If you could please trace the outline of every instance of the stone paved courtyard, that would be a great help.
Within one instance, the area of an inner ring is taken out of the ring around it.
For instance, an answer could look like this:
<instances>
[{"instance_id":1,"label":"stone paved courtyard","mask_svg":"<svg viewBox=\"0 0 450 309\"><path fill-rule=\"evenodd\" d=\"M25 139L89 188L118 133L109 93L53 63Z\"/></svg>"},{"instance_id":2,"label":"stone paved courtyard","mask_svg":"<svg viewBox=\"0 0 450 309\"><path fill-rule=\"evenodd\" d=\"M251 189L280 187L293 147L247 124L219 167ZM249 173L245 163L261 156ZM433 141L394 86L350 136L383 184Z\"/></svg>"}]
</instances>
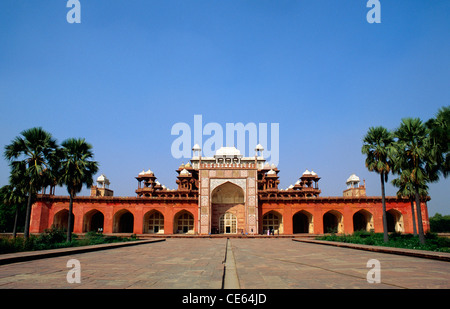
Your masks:
<instances>
[{"instance_id":1,"label":"stone paved courtyard","mask_svg":"<svg viewBox=\"0 0 450 309\"><path fill-rule=\"evenodd\" d=\"M55 288L62 289L90 289L94 288L111 289L220 289L222 285L224 260L226 254L227 238L203 239L187 238L189 239L170 238L166 241L92 252L0 265L0 288L43 289ZM295 289L362 288L366 289L379 288L385 289L418 288L430 289L441 288L450 289L450 262L426 259L297 242L287 239L230 239L239 286L244 289ZM66 264L69 259L76 259L80 261L81 269L81 283L67 283L66 276L69 270ZM370 269L366 265L369 259L377 259L381 266L381 283L368 283L366 277Z\"/></svg>"}]
</instances>

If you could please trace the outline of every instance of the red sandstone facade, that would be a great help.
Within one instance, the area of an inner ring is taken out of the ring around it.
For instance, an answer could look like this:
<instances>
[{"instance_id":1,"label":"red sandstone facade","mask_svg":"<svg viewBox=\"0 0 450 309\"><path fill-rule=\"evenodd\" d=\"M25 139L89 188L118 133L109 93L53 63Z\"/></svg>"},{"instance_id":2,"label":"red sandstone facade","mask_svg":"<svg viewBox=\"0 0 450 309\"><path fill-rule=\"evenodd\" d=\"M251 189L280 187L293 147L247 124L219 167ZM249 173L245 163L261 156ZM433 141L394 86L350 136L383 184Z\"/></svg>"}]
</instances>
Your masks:
<instances>
[{"instance_id":1,"label":"red sandstone facade","mask_svg":"<svg viewBox=\"0 0 450 309\"><path fill-rule=\"evenodd\" d=\"M177 171L177 190L171 190L160 184L151 170L141 172L136 178L138 182L137 197L114 197L112 190L108 189L109 182L103 175L98 178L98 186L92 187L90 197L75 197L73 210L74 218L74 234L100 230L104 233L165 234L246 234L251 235L272 233L276 235L305 233L320 234L333 231L339 233L352 233L357 230L383 232L381 197L368 197L365 193L365 184L360 186L358 177L352 175L347 181L348 188L344 192L342 197L319 197L321 192L318 185L320 178L316 173L305 171L298 181L287 189L279 189L278 170L274 165L270 166L262 156L243 157L235 147L223 147L212 157L201 158L199 146L194 146L194 155L190 163L180 166ZM40 233L53 225L58 227L67 228L69 202L69 196L39 195L32 209L31 233ZM386 197L388 228L390 232L413 233L411 205L408 198ZM426 201L422 201L421 205L424 230L429 231L429 222Z\"/></svg>"}]
</instances>

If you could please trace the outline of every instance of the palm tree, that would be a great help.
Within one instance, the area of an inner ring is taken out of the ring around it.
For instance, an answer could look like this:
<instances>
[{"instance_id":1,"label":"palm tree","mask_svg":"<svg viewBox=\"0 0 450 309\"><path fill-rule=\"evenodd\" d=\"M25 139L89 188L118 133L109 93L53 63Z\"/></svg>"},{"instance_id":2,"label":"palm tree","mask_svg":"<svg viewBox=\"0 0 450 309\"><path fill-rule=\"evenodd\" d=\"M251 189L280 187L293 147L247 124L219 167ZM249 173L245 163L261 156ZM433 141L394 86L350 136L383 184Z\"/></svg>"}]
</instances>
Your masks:
<instances>
[{"instance_id":1,"label":"palm tree","mask_svg":"<svg viewBox=\"0 0 450 309\"><path fill-rule=\"evenodd\" d=\"M49 159L57 147L56 140L52 138L52 135L44 130L40 127L35 127L21 132L21 136L16 137L11 144L5 146L5 150L4 155L6 159L10 161L10 164L13 170L19 166L24 169L23 176L27 181L27 187L26 191L28 198L26 213L24 233L24 238L28 240L30 223L32 200L36 193L44 184L44 178L45 170L50 168Z\"/></svg>"},{"instance_id":2,"label":"palm tree","mask_svg":"<svg viewBox=\"0 0 450 309\"><path fill-rule=\"evenodd\" d=\"M363 140L362 153L366 155L365 165L369 170L380 174L382 201L383 218L384 240L386 243L388 240L388 232L386 212L385 193L385 183L388 179L388 175L392 168L393 162L392 164L391 158L395 151L393 145L394 141L393 134L385 128L381 126L376 127L370 127L369 130Z\"/></svg>"},{"instance_id":3,"label":"palm tree","mask_svg":"<svg viewBox=\"0 0 450 309\"><path fill-rule=\"evenodd\" d=\"M416 224L414 207L415 197L415 192L414 187L409 178L410 172L407 169L401 170L399 178L392 180L392 184L400 190L397 191L397 195L400 199L405 197L409 198L411 205L411 210L413 226L413 234L417 236L417 229ZM428 186L424 184L419 188L419 194L421 198L425 198L428 194Z\"/></svg>"},{"instance_id":4,"label":"palm tree","mask_svg":"<svg viewBox=\"0 0 450 309\"><path fill-rule=\"evenodd\" d=\"M446 106L439 109L436 118L432 118L427 121L426 125L429 130L429 142L430 154L431 158L435 161L435 168L437 169L437 173L442 173L446 179L450 172L450 106Z\"/></svg>"},{"instance_id":5,"label":"palm tree","mask_svg":"<svg viewBox=\"0 0 450 309\"><path fill-rule=\"evenodd\" d=\"M436 166L432 153L436 151L435 147L430 142L429 132L423 122L418 118L404 118L399 127L394 133L397 138L397 150L398 164L407 171L408 182L410 182L413 188L415 197L418 223L419 239L423 245L425 242L420 201L421 197L420 190L429 182L436 181L438 177Z\"/></svg>"},{"instance_id":6,"label":"palm tree","mask_svg":"<svg viewBox=\"0 0 450 309\"><path fill-rule=\"evenodd\" d=\"M95 161L89 160L93 158L92 146L83 139L70 138L66 140L61 144L62 148L62 156L60 168L60 184L66 186L70 197L69 208L68 228L67 233L67 241L70 242L72 238L73 220L73 199L81 190L83 185L86 185L88 189L93 183L93 176L98 170L98 163Z\"/></svg>"},{"instance_id":7,"label":"palm tree","mask_svg":"<svg viewBox=\"0 0 450 309\"><path fill-rule=\"evenodd\" d=\"M24 205L27 200L27 185L29 182L26 175L26 164L21 161L11 163L12 170L9 179L9 185L2 187L3 195L3 202L10 207L15 207L15 216L13 228L13 237L16 238L17 232L17 225L19 213L20 208Z\"/></svg>"},{"instance_id":8,"label":"palm tree","mask_svg":"<svg viewBox=\"0 0 450 309\"><path fill-rule=\"evenodd\" d=\"M17 234L17 227L19 212L21 207L26 201L26 194L20 187L16 187L10 184L3 186L0 190L2 191L3 203L16 211L15 212L13 230L13 237L16 238Z\"/></svg>"}]
</instances>

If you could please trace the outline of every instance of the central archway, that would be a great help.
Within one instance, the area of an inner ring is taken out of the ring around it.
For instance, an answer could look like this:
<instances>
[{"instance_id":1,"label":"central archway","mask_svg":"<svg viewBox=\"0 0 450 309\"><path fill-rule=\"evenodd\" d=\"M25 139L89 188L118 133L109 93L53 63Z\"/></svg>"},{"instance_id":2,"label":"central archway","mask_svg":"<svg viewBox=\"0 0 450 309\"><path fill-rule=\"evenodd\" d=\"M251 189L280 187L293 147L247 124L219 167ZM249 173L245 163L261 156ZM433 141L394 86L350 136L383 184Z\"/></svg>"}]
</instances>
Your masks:
<instances>
[{"instance_id":1,"label":"central archway","mask_svg":"<svg viewBox=\"0 0 450 309\"><path fill-rule=\"evenodd\" d=\"M243 189L239 186L230 182L225 182L213 190L211 194L211 234L219 233L223 234L232 233L239 233L243 232L243 228L245 225L245 198ZM231 224L227 226L226 221Z\"/></svg>"}]
</instances>

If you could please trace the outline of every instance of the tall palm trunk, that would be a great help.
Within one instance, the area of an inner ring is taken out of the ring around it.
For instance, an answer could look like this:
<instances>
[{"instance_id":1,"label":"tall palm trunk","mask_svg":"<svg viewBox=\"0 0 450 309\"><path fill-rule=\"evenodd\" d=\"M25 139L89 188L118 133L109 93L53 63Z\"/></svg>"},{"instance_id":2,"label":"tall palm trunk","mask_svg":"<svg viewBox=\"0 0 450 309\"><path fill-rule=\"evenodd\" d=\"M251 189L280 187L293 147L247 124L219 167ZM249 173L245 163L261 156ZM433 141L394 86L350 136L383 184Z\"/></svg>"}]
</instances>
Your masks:
<instances>
[{"instance_id":1,"label":"tall palm trunk","mask_svg":"<svg viewBox=\"0 0 450 309\"><path fill-rule=\"evenodd\" d=\"M29 238L29 232L31 215L32 201L32 192L33 188L31 184L30 185L28 196L28 200L27 204L25 221L24 234L24 238L27 239Z\"/></svg>"},{"instance_id":2,"label":"tall palm trunk","mask_svg":"<svg viewBox=\"0 0 450 309\"><path fill-rule=\"evenodd\" d=\"M383 212L382 217L383 222L384 238L384 242L388 242L388 229L386 211L385 195L384 172L381 172L380 175L381 182L382 198L382 208Z\"/></svg>"},{"instance_id":3,"label":"tall palm trunk","mask_svg":"<svg viewBox=\"0 0 450 309\"><path fill-rule=\"evenodd\" d=\"M421 244L425 244L424 232L423 228L423 224L421 210L420 202L419 189L418 185L415 185L414 187L415 191L416 209L417 213L418 227L419 236L419 240Z\"/></svg>"},{"instance_id":4,"label":"tall palm trunk","mask_svg":"<svg viewBox=\"0 0 450 309\"><path fill-rule=\"evenodd\" d=\"M16 205L15 217L14 221L13 232L13 238L15 239L17 235L17 226L19 210L19 206Z\"/></svg>"},{"instance_id":5,"label":"tall palm trunk","mask_svg":"<svg viewBox=\"0 0 450 309\"><path fill-rule=\"evenodd\" d=\"M413 226L413 234L416 235L417 235L416 221L415 219L414 202L414 197L410 196L411 210Z\"/></svg>"},{"instance_id":6,"label":"tall palm trunk","mask_svg":"<svg viewBox=\"0 0 450 309\"><path fill-rule=\"evenodd\" d=\"M71 242L72 238L73 222L73 192L70 192L69 212L68 219L68 223L67 238L67 242Z\"/></svg>"}]
</instances>

